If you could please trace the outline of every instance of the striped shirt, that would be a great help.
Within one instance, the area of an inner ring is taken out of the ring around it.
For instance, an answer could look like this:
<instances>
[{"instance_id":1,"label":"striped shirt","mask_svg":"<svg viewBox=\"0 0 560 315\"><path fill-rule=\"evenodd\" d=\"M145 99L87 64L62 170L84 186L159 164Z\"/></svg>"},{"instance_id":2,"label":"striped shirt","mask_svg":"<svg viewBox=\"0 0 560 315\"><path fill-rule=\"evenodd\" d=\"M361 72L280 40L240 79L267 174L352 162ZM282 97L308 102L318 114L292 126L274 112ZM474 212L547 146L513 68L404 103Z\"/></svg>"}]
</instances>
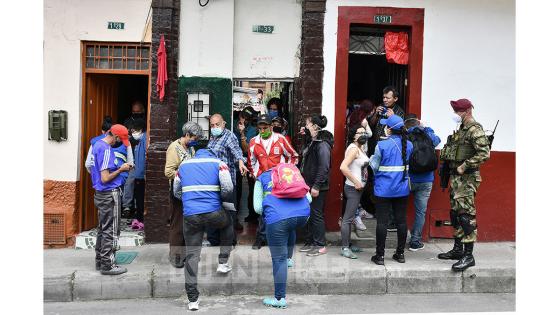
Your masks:
<instances>
[{"instance_id":1,"label":"striped shirt","mask_svg":"<svg viewBox=\"0 0 560 315\"><path fill-rule=\"evenodd\" d=\"M224 129L223 133L217 137L211 136L207 146L207 148L212 150L216 154L217 158L227 164L231 176L232 182L236 183L236 171L239 167L238 164L241 159L245 164L245 160L237 138L234 133L227 129Z\"/></svg>"}]
</instances>

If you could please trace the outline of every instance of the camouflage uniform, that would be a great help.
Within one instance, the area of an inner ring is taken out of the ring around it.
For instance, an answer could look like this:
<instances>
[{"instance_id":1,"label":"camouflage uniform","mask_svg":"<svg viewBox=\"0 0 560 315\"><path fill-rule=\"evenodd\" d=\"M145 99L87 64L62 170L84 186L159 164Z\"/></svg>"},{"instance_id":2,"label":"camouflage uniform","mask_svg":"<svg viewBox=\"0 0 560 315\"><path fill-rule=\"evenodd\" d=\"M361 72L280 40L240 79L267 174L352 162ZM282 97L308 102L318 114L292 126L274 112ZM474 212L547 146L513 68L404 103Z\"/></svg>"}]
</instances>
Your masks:
<instances>
[{"instance_id":1,"label":"camouflage uniform","mask_svg":"<svg viewBox=\"0 0 560 315\"><path fill-rule=\"evenodd\" d=\"M454 132L450 137L451 143L447 143L442 152L444 156L441 159L448 158L450 151L454 151L454 159L449 159L449 163L451 171L450 186L451 220L455 230L454 237L461 239L461 243L468 243L475 242L477 238L476 209L474 200L478 188L482 180L480 175L479 168L483 162L487 160L490 156L490 147L488 139L485 134L482 126L474 120L462 124L458 131ZM466 172L462 175L458 175L456 169L464 162L466 166ZM466 224L471 231L465 230L459 219L468 220L470 224ZM464 160L463 157L469 157Z\"/></svg>"}]
</instances>

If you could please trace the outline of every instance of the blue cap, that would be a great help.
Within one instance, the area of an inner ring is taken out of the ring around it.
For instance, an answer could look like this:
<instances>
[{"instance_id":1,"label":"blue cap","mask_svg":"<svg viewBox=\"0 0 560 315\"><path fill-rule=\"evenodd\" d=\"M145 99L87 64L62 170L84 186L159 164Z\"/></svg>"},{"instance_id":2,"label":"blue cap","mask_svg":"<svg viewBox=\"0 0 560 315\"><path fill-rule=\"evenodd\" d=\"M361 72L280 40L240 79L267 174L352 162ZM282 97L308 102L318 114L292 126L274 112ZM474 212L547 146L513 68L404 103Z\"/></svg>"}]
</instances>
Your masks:
<instances>
[{"instance_id":1,"label":"blue cap","mask_svg":"<svg viewBox=\"0 0 560 315\"><path fill-rule=\"evenodd\" d=\"M400 116L396 115L393 115L389 117L390 118L380 120L380 124L385 125L386 125L391 129L398 129L404 126L404 122L402 118Z\"/></svg>"}]
</instances>

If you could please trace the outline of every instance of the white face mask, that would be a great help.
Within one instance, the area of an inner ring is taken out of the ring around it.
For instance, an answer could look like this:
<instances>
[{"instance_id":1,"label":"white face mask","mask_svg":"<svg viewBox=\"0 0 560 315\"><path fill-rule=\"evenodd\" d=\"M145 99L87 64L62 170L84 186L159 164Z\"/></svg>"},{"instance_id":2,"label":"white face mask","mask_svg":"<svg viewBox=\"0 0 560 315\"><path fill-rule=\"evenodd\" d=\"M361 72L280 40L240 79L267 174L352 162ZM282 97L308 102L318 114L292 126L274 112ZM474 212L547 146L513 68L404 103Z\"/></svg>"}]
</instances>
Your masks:
<instances>
[{"instance_id":1,"label":"white face mask","mask_svg":"<svg viewBox=\"0 0 560 315\"><path fill-rule=\"evenodd\" d=\"M140 132L136 133L132 133L132 135L135 140L139 140L141 138L142 134L143 133Z\"/></svg>"},{"instance_id":2,"label":"white face mask","mask_svg":"<svg viewBox=\"0 0 560 315\"><path fill-rule=\"evenodd\" d=\"M452 116L452 120L456 123L458 124L462 122L462 117L459 115L455 113L453 113Z\"/></svg>"}]
</instances>

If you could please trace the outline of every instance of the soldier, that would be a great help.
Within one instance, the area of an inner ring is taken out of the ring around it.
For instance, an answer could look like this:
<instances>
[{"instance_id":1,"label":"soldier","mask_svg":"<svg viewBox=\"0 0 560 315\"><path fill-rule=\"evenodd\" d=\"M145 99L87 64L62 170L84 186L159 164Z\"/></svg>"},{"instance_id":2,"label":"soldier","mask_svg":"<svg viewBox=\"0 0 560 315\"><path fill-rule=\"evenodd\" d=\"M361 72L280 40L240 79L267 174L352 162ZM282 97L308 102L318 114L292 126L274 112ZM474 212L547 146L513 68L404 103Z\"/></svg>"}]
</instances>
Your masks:
<instances>
[{"instance_id":1,"label":"soldier","mask_svg":"<svg viewBox=\"0 0 560 315\"><path fill-rule=\"evenodd\" d=\"M479 169L482 163L490 157L490 148L489 141L484 132L482 125L472 117L472 104L467 98L449 102L455 112L454 119L457 123L461 123L459 129L449 136L447 142L441 151L440 158L449 165L450 179L450 198L451 206L450 217L454 230L454 236L455 240L453 250L438 255L438 259L454 259L459 261L452 265L452 271L462 271L476 264L472 254L477 235L476 212L474 201L477 190L481 182Z\"/></svg>"}]
</instances>

